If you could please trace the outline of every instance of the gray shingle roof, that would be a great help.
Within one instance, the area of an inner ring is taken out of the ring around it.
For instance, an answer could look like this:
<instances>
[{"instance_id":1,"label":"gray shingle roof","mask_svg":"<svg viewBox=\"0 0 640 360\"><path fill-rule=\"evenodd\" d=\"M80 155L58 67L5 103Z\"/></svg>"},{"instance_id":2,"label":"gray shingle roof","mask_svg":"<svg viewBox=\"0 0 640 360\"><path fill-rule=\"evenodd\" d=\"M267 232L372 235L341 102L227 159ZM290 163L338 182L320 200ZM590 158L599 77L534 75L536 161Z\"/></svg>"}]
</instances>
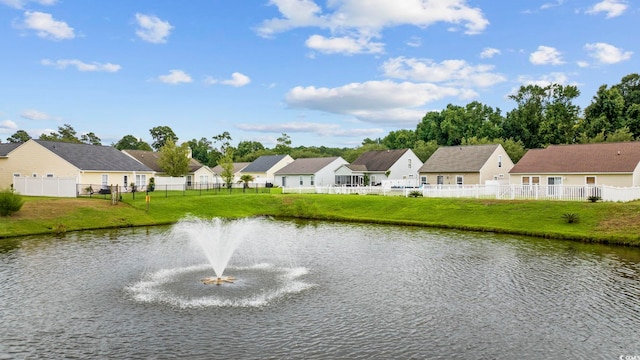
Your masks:
<instances>
[{"instance_id":1,"label":"gray shingle roof","mask_svg":"<svg viewBox=\"0 0 640 360\"><path fill-rule=\"evenodd\" d=\"M253 173L260 172L266 172L287 156L288 155L268 155L264 156L261 156L252 162L246 167L241 171L248 173L255 172Z\"/></svg>"},{"instance_id":2,"label":"gray shingle roof","mask_svg":"<svg viewBox=\"0 0 640 360\"><path fill-rule=\"evenodd\" d=\"M367 151L362 154L354 161L350 164L354 167L352 169L363 169L362 166L368 171L388 171L398 160L402 156L409 150L407 149L398 149L396 150L385 150Z\"/></svg>"},{"instance_id":3,"label":"gray shingle roof","mask_svg":"<svg viewBox=\"0 0 640 360\"><path fill-rule=\"evenodd\" d=\"M160 152L147 151L141 150L123 150L138 161L144 164L144 165L157 172L165 172L158 163L160 156ZM201 163L195 159L191 158L189 162L189 172L194 172L198 170L204 166Z\"/></svg>"},{"instance_id":4,"label":"gray shingle roof","mask_svg":"<svg viewBox=\"0 0 640 360\"><path fill-rule=\"evenodd\" d=\"M4 157L6 156L12 151L16 148L23 144L24 143L0 143L0 157Z\"/></svg>"},{"instance_id":5,"label":"gray shingle roof","mask_svg":"<svg viewBox=\"0 0 640 360\"><path fill-rule=\"evenodd\" d=\"M299 175L297 174L303 175L314 174L321 170L328 165L339 158L337 157L322 157L320 158L302 158L294 160L294 161L276 172L276 174L281 175Z\"/></svg>"},{"instance_id":6,"label":"gray shingle roof","mask_svg":"<svg viewBox=\"0 0 640 360\"><path fill-rule=\"evenodd\" d=\"M234 174L239 172L243 170L243 169L251 163L247 162L239 162L237 163L233 163L233 172ZM225 170L219 165L218 165L211 169L214 173L219 175Z\"/></svg>"},{"instance_id":7,"label":"gray shingle roof","mask_svg":"<svg viewBox=\"0 0 640 360\"><path fill-rule=\"evenodd\" d=\"M510 173L604 173L609 172L628 173L633 172L640 162L640 142L608 143L565 145L552 145L544 149L535 149L529 150L511 170Z\"/></svg>"},{"instance_id":8,"label":"gray shingle roof","mask_svg":"<svg viewBox=\"0 0 640 360\"><path fill-rule=\"evenodd\" d=\"M479 145L457 146L439 147L428 159L419 170L420 173L424 173L435 172L439 173L452 172L479 172L498 147L498 144L491 144L487 145Z\"/></svg>"},{"instance_id":9,"label":"gray shingle roof","mask_svg":"<svg viewBox=\"0 0 640 360\"><path fill-rule=\"evenodd\" d=\"M151 169L113 147L71 143L49 141L37 140L33 140L62 158L79 169L84 170L111 171L153 171Z\"/></svg>"}]
</instances>

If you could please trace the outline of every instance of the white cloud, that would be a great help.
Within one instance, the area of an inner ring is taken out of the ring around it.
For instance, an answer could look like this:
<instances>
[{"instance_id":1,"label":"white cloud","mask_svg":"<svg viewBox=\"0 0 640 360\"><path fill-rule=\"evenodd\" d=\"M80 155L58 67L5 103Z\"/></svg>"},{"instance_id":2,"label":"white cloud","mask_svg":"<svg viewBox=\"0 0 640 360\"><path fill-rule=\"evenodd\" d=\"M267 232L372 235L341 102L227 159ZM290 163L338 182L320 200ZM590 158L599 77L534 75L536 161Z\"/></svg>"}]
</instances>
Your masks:
<instances>
[{"instance_id":1,"label":"white cloud","mask_svg":"<svg viewBox=\"0 0 640 360\"><path fill-rule=\"evenodd\" d=\"M287 122L287 123L253 124L240 124L236 126L239 129L247 131L252 131L270 133L312 133L321 136L353 137L356 136L367 136L378 135L384 132L384 130L379 128L348 129L344 128L337 124L333 124L306 122Z\"/></svg>"},{"instance_id":2,"label":"white cloud","mask_svg":"<svg viewBox=\"0 0 640 360\"><path fill-rule=\"evenodd\" d=\"M271 0L269 5L276 5L282 17L265 20L257 30L259 34L266 37L298 27L316 27L328 29L332 32L355 32L365 36L373 36L379 34L382 29L386 27L402 25L413 25L423 28L439 22L444 22L464 26L466 34L476 34L482 32L489 23L480 9L468 6L466 0L398 0L394 1L382 0L332 0L327 2L327 11L323 13L323 9L312 0Z\"/></svg>"},{"instance_id":3,"label":"white cloud","mask_svg":"<svg viewBox=\"0 0 640 360\"><path fill-rule=\"evenodd\" d=\"M532 64L537 65L560 65L564 63L562 59L561 53L556 49L552 47L544 46L539 46L535 52L531 53L529 59Z\"/></svg>"},{"instance_id":4,"label":"white cloud","mask_svg":"<svg viewBox=\"0 0 640 360\"><path fill-rule=\"evenodd\" d=\"M629 51L625 51L612 45L605 43L589 43L585 45L585 48L588 52L590 57L594 58L598 63L603 64L613 64L628 60L632 57L633 52Z\"/></svg>"},{"instance_id":5,"label":"white cloud","mask_svg":"<svg viewBox=\"0 0 640 360\"><path fill-rule=\"evenodd\" d=\"M33 120L52 120L53 118L49 115L43 112L37 110L31 109L29 109L24 111L21 115L21 117L26 119Z\"/></svg>"},{"instance_id":6,"label":"white cloud","mask_svg":"<svg viewBox=\"0 0 640 360\"><path fill-rule=\"evenodd\" d=\"M370 39L362 37L356 39L348 36L342 37L333 37L329 38L319 35L311 35L306 42L307 47L320 52L329 54L336 53L343 53L349 55L363 53L382 53L384 49L384 44L377 42L371 42Z\"/></svg>"},{"instance_id":7,"label":"white cloud","mask_svg":"<svg viewBox=\"0 0 640 360\"><path fill-rule=\"evenodd\" d=\"M518 82L524 85L537 85L543 87L554 84L564 85L569 83L569 78L565 73L559 72L555 72L536 78L525 76L518 76ZM515 89L513 93L517 93L517 89Z\"/></svg>"},{"instance_id":8,"label":"white cloud","mask_svg":"<svg viewBox=\"0 0 640 360\"><path fill-rule=\"evenodd\" d=\"M14 121L10 120L5 120L0 122L0 133L9 133L18 130L18 126L17 125Z\"/></svg>"},{"instance_id":9,"label":"white cloud","mask_svg":"<svg viewBox=\"0 0 640 360\"><path fill-rule=\"evenodd\" d=\"M136 20L139 27L136 31L136 35L145 41L153 43L165 43L173 27L168 21L164 21L153 15L148 15L137 13L136 15Z\"/></svg>"},{"instance_id":10,"label":"white cloud","mask_svg":"<svg viewBox=\"0 0 640 360\"><path fill-rule=\"evenodd\" d=\"M540 9L544 10L547 9L560 6L564 3L565 0L556 0L555 2L547 3L541 5Z\"/></svg>"},{"instance_id":11,"label":"white cloud","mask_svg":"<svg viewBox=\"0 0 640 360\"><path fill-rule=\"evenodd\" d=\"M429 82L444 83L448 85L488 87L507 80L503 75L497 73L493 73L494 66L490 65L471 65L463 60L447 60L437 63L429 59L417 59L413 58L397 57L388 60L381 66L385 76L398 79L409 80L420 82Z\"/></svg>"},{"instance_id":12,"label":"white cloud","mask_svg":"<svg viewBox=\"0 0 640 360\"><path fill-rule=\"evenodd\" d=\"M47 6L53 5L57 3L57 0L0 0L0 4L4 4L11 7L18 9L20 9L24 8L27 4L31 2Z\"/></svg>"},{"instance_id":13,"label":"white cloud","mask_svg":"<svg viewBox=\"0 0 640 360\"><path fill-rule=\"evenodd\" d=\"M420 47L422 44L422 39L419 37L414 36L406 42L406 46L407 45L411 47Z\"/></svg>"},{"instance_id":14,"label":"white cloud","mask_svg":"<svg viewBox=\"0 0 640 360\"><path fill-rule=\"evenodd\" d=\"M499 49L487 47L488 48L484 48L480 54L480 58L492 58L497 55L501 55L501 51Z\"/></svg>"},{"instance_id":15,"label":"white cloud","mask_svg":"<svg viewBox=\"0 0 640 360\"><path fill-rule=\"evenodd\" d=\"M59 40L70 39L75 38L74 29L62 21L54 20L51 14L34 11L26 11L24 14L24 20L23 25L27 28L36 31L37 36L48 39Z\"/></svg>"},{"instance_id":16,"label":"white cloud","mask_svg":"<svg viewBox=\"0 0 640 360\"><path fill-rule=\"evenodd\" d=\"M628 6L625 1L619 0L604 0L599 2L592 7L587 10L586 13L591 14L598 14L602 12L606 13L606 18L611 18L619 16L623 14L626 10Z\"/></svg>"},{"instance_id":17,"label":"white cloud","mask_svg":"<svg viewBox=\"0 0 640 360\"><path fill-rule=\"evenodd\" d=\"M205 83L210 85L219 83L225 85L236 87L241 87L249 84L251 81L249 77L243 74L235 71L232 75L231 79L223 80L218 80L208 76L205 80Z\"/></svg>"},{"instance_id":18,"label":"white cloud","mask_svg":"<svg viewBox=\"0 0 640 360\"><path fill-rule=\"evenodd\" d=\"M162 75L158 77L158 80L164 83L173 84L186 83L190 83L194 80L188 74L181 70L170 70L169 75Z\"/></svg>"},{"instance_id":19,"label":"white cloud","mask_svg":"<svg viewBox=\"0 0 640 360\"><path fill-rule=\"evenodd\" d=\"M313 86L304 87L300 86L292 89L286 94L286 103L293 108L304 108L332 113L356 116L359 120L375 123L414 125L424 115L424 111L417 108L434 101L447 97L462 97L467 98L478 95L470 90L435 85L426 83L396 82L386 80L384 81L370 81L362 83L353 83L334 88L317 88Z\"/></svg>"},{"instance_id":20,"label":"white cloud","mask_svg":"<svg viewBox=\"0 0 640 360\"><path fill-rule=\"evenodd\" d=\"M48 59L44 59L40 61L42 65L55 67L59 69L64 69L69 66L74 66L78 71L85 72L93 71L106 72L116 72L120 70L121 66L116 64L108 63L103 63L105 64L95 62L91 63L86 63L76 59L61 59L54 61Z\"/></svg>"}]
</instances>

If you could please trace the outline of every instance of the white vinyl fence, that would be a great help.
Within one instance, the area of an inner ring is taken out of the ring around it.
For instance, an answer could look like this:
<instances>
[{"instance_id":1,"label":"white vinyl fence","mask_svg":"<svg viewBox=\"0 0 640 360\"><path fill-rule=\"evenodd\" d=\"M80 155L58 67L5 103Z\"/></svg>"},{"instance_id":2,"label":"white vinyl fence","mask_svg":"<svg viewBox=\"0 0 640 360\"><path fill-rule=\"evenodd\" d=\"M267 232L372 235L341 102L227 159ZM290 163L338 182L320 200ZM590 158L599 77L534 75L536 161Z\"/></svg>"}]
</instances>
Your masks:
<instances>
[{"instance_id":1,"label":"white vinyl fence","mask_svg":"<svg viewBox=\"0 0 640 360\"><path fill-rule=\"evenodd\" d=\"M448 197L463 198L473 198L511 200L550 200L573 201L586 201L592 196L597 196L603 201L626 202L640 199L640 187L621 188L606 186L570 186L560 185L554 186L532 185L510 185L492 184L490 185L445 185L416 187L394 188L379 186L361 186L349 187L345 186L303 187L283 187L281 192L299 194L307 193L326 194L360 194L364 195L371 194L381 195L412 196L417 193L425 197L435 197L444 198Z\"/></svg>"},{"instance_id":2,"label":"white vinyl fence","mask_svg":"<svg viewBox=\"0 0 640 360\"><path fill-rule=\"evenodd\" d=\"M77 197L76 182L76 178L53 178L41 177L37 178L31 177L13 177L13 186L15 191L20 194L27 196L42 196L65 197Z\"/></svg>"}]
</instances>

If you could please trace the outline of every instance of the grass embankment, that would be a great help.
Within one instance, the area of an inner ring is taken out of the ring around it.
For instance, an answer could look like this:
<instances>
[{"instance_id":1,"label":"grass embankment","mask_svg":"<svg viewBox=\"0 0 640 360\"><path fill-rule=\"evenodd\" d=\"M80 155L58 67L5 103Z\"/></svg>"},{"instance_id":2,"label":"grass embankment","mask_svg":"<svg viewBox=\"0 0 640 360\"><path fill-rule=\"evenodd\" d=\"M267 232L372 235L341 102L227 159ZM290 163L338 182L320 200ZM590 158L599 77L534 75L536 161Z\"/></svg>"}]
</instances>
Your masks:
<instances>
[{"instance_id":1,"label":"grass embankment","mask_svg":"<svg viewBox=\"0 0 640 360\"><path fill-rule=\"evenodd\" d=\"M355 195L303 195L257 194L169 197L156 196L152 194L148 212L144 196L139 196L135 199L126 198L116 206L102 199L25 198L25 203L21 211L9 217L0 219L0 237L5 237L52 233L88 229L171 224L186 216L235 218L262 215L315 219L423 226L529 235L543 237L625 245L640 246L640 202L622 203L561 202L545 201L500 201L492 200L413 198ZM565 213L579 214L579 223L569 224L562 218Z\"/></svg>"}]
</instances>

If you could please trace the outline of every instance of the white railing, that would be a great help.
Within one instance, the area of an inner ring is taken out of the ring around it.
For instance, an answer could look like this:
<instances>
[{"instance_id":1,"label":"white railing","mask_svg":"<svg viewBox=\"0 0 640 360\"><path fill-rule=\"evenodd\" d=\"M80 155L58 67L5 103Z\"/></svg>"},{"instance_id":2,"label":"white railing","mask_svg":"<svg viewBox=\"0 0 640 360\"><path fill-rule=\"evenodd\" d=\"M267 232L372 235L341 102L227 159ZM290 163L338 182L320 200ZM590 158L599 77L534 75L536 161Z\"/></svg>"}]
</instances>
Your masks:
<instances>
[{"instance_id":1,"label":"white railing","mask_svg":"<svg viewBox=\"0 0 640 360\"><path fill-rule=\"evenodd\" d=\"M43 177L39 178L29 177L13 177L13 186L15 191L20 194L27 196L42 196L65 197L77 197L76 182L76 178L53 178Z\"/></svg>"},{"instance_id":2,"label":"white railing","mask_svg":"<svg viewBox=\"0 0 640 360\"><path fill-rule=\"evenodd\" d=\"M391 188L383 186L349 186L283 187L281 192L292 194L360 194L365 195L370 194L381 195L412 196L417 192L424 197L442 197L495 199L508 200L549 200L572 201L587 201L592 196L598 197L603 201L623 202L640 200L640 187L621 188L606 186L578 186L558 185L554 186L538 185L513 185L490 184L488 185L447 185L425 186L417 188L412 187L398 188Z\"/></svg>"}]
</instances>

